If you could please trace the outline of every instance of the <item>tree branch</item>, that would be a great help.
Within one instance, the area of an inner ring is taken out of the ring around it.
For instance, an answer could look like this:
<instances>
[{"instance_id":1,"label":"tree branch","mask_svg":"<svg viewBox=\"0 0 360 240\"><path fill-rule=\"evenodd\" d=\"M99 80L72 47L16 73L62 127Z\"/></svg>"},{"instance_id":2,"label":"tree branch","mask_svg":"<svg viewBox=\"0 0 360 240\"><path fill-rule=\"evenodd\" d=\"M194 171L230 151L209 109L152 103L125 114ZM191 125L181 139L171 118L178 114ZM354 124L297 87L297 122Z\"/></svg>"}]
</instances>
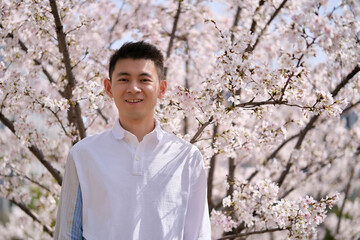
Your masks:
<instances>
[{"instance_id":1,"label":"tree branch","mask_svg":"<svg viewBox=\"0 0 360 240\"><path fill-rule=\"evenodd\" d=\"M17 170L12 168L12 171L13 169L15 173L16 171L16 175L8 175L0 174L0 176L4 177L5 178L10 178L17 177L25 179L29 181L43 189L52 194L52 193L49 188L45 186L37 181L29 177L24 174L21 174L20 171Z\"/></svg>"},{"instance_id":2,"label":"tree branch","mask_svg":"<svg viewBox=\"0 0 360 240\"><path fill-rule=\"evenodd\" d=\"M123 1L121 6L118 12L116 19L114 23L110 29L108 41L109 43L109 47L110 49L113 43L111 40L113 35L113 33L115 29L115 28L119 22L120 16L122 12L123 8L125 4L125 2Z\"/></svg>"},{"instance_id":3,"label":"tree branch","mask_svg":"<svg viewBox=\"0 0 360 240\"><path fill-rule=\"evenodd\" d=\"M354 173L354 168L351 168L351 170L349 180L346 187L344 199L341 207L339 217L338 216L338 221L336 229L336 234L338 234L340 230L341 222L345 205L348 197L351 185L351 183Z\"/></svg>"},{"instance_id":4,"label":"tree branch","mask_svg":"<svg viewBox=\"0 0 360 240\"><path fill-rule=\"evenodd\" d=\"M296 138L301 134L298 134L300 133L296 134L287 139L280 144L277 149L274 150L267 158L264 164L267 164L269 160L275 158L278 153L287 143ZM259 171L257 170L256 170L248 177L247 181L249 182L257 175Z\"/></svg>"},{"instance_id":5,"label":"tree branch","mask_svg":"<svg viewBox=\"0 0 360 240\"><path fill-rule=\"evenodd\" d=\"M313 116L305 127L305 128L301 130L299 134L300 134L299 138L295 146L295 149L300 149L303 141L306 135L313 127L313 126L318 119L321 113L320 114ZM331 93L334 99L336 96L343 87L360 71L360 66L356 65L352 71L345 77L343 79ZM280 187L284 181L292 165L291 156L286 166L284 171L281 174L277 182L279 186Z\"/></svg>"},{"instance_id":6,"label":"tree branch","mask_svg":"<svg viewBox=\"0 0 360 240\"><path fill-rule=\"evenodd\" d=\"M62 177L59 171L54 168L51 164L51 163L46 160L42 151L35 145L32 145L28 147L28 148L43 165L51 174L56 180L60 186L62 183ZM12 121L7 118L0 112L0 121L17 137L18 137L16 134L14 125Z\"/></svg>"},{"instance_id":7,"label":"tree branch","mask_svg":"<svg viewBox=\"0 0 360 240\"><path fill-rule=\"evenodd\" d=\"M191 144L192 142L192 144L196 142L201 134L204 130L213 120L213 116L211 116L209 120L206 122L202 124L201 125L201 126L195 134L190 141Z\"/></svg>"},{"instance_id":8,"label":"tree branch","mask_svg":"<svg viewBox=\"0 0 360 240\"><path fill-rule=\"evenodd\" d=\"M218 240L233 239L237 237L243 237L252 235L268 233L273 232L288 230L287 228L284 229L280 228L277 228L273 229L267 229L258 231L243 233L239 233L222 237L217 239Z\"/></svg>"},{"instance_id":9,"label":"tree branch","mask_svg":"<svg viewBox=\"0 0 360 240\"><path fill-rule=\"evenodd\" d=\"M25 204L17 202L14 198L8 200L10 201L10 202L17 206L24 212L29 216L36 222L40 224L43 228L43 232L44 231L50 235L52 238L53 236L53 232L50 228L50 227L41 222L38 216L27 207L26 206Z\"/></svg>"},{"instance_id":10,"label":"tree branch","mask_svg":"<svg viewBox=\"0 0 360 240\"><path fill-rule=\"evenodd\" d=\"M235 28L238 24L238 23L240 16L241 9L238 5L234 19L233 26L231 27ZM233 33L231 35L231 41L233 44L234 40L235 37Z\"/></svg>"},{"instance_id":11,"label":"tree branch","mask_svg":"<svg viewBox=\"0 0 360 240\"><path fill-rule=\"evenodd\" d=\"M175 34L176 32L179 19L181 11L181 5L183 1L184 0L178 0L178 6L176 14L174 18L173 26L172 29L168 46L166 54L166 58L169 58L173 47L173 43L175 38ZM164 77L166 78L167 73L168 69L169 68L165 67L164 72Z\"/></svg>"},{"instance_id":12,"label":"tree branch","mask_svg":"<svg viewBox=\"0 0 360 240\"><path fill-rule=\"evenodd\" d=\"M259 3L259 4L254 13L252 22L250 30L251 34L255 33L257 23L255 19L255 16L259 11L262 5L263 6L265 2L265 0L260 0Z\"/></svg>"},{"instance_id":13,"label":"tree branch","mask_svg":"<svg viewBox=\"0 0 360 240\"><path fill-rule=\"evenodd\" d=\"M216 158L217 154L218 153L213 154L210 160L210 166L208 174L207 183L207 187L208 191L207 194L207 199L209 207L209 213L211 212L214 206L212 199L213 182L214 178L216 162ZM218 125L213 125L212 145L213 150L215 147L216 136L218 131Z\"/></svg>"},{"instance_id":14,"label":"tree branch","mask_svg":"<svg viewBox=\"0 0 360 240\"><path fill-rule=\"evenodd\" d=\"M42 68L42 70L45 75L48 79L50 83L55 83L54 79L51 75L45 68L41 63L41 61L37 59L33 59L35 65L40 65ZM24 42L19 39L18 42L22 50L27 53L28 52L28 48L25 44ZM9 38L14 38L14 37L13 33L10 33L6 36ZM4 29L3 28L3 27L0 23L0 28ZM59 90L60 94L62 93Z\"/></svg>"},{"instance_id":15,"label":"tree branch","mask_svg":"<svg viewBox=\"0 0 360 240\"><path fill-rule=\"evenodd\" d=\"M286 101L270 100L269 101L265 101L255 102L251 101L243 103L241 103L234 106L236 107L250 108L263 105L276 105L285 104L288 102Z\"/></svg>"},{"instance_id":16,"label":"tree branch","mask_svg":"<svg viewBox=\"0 0 360 240\"><path fill-rule=\"evenodd\" d=\"M273 21L280 11L285 5L288 0L283 0L283 1L275 11L264 27L261 31L256 40L253 46L252 47L250 46L248 47L248 51L253 51L259 42L260 38L262 37L264 33L271 23Z\"/></svg>"},{"instance_id":17,"label":"tree branch","mask_svg":"<svg viewBox=\"0 0 360 240\"><path fill-rule=\"evenodd\" d=\"M72 70L70 55L67 47L66 36L63 30L63 26L61 22L56 2L56 0L49 0L51 8L51 11L54 17L55 24L57 37L58 41L59 52L62 54L66 72L66 77L68 82L65 88L64 93L65 98L70 101L70 107L68 111L68 117L69 123L73 123L76 127L78 131L80 138L82 139L86 137L86 132L83 120L82 119L80 106L78 102L72 100L72 92L76 85L76 80Z\"/></svg>"},{"instance_id":18,"label":"tree branch","mask_svg":"<svg viewBox=\"0 0 360 240\"><path fill-rule=\"evenodd\" d=\"M228 176L228 181L234 181L235 177L235 168L236 170L235 158L231 157L229 157L228 160L228 173L227 178ZM229 184L229 188L226 193L226 196L232 195L234 191L234 184Z\"/></svg>"},{"instance_id":19,"label":"tree branch","mask_svg":"<svg viewBox=\"0 0 360 240\"><path fill-rule=\"evenodd\" d=\"M331 93L333 97L334 98L345 85L360 71L360 66L358 63L353 70L343 79L340 83Z\"/></svg>"}]
</instances>

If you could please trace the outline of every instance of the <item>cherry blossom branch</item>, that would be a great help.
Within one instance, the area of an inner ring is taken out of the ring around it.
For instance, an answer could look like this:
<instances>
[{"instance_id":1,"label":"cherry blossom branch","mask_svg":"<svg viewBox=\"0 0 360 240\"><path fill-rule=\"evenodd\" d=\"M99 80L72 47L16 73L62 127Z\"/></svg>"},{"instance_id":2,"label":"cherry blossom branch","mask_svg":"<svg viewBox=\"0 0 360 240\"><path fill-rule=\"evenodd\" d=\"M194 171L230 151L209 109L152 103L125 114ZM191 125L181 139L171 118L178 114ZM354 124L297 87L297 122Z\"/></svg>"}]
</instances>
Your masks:
<instances>
[{"instance_id":1,"label":"cherry blossom branch","mask_svg":"<svg viewBox=\"0 0 360 240\"><path fill-rule=\"evenodd\" d=\"M98 114L100 115L107 125L109 120L108 117L105 116L101 110L102 109L97 109Z\"/></svg>"},{"instance_id":2,"label":"cherry blossom branch","mask_svg":"<svg viewBox=\"0 0 360 240\"><path fill-rule=\"evenodd\" d=\"M264 165L268 163L271 159L275 158L278 153L287 143L296 138L299 137L300 134L298 133L283 141L271 154L267 157L265 162ZM249 182L257 175L259 171L257 170L255 170L247 179Z\"/></svg>"},{"instance_id":3,"label":"cherry blossom branch","mask_svg":"<svg viewBox=\"0 0 360 240\"><path fill-rule=\"evenodd\" d=\"M241 9L238 5L234 19L233 25L232 28L235 28L238 24L239 19L241 10ZM233 33L231 33L231 42L233 42L235 37Z\"/></svg>"},{"instance_id":4,"label":"cherry blossom branch","mask_svg":"<svg viewBox=\"0 0 360 240\"><path fill-rule=\"evenodd\" d=\"M66 36L63 30L63 26L61 22L56 2L56 0L50 0L51 11L54 18L58 43L59 52L63 55L63 60L65 67L66 73L66 77L68 81L64 91L65 98L70 101L70 107L68 111L68 118L69 122L74 124L77 128L80 138L82 139L86 137L86 132L83 120L82 121L81 110L79 103L75 101L71 101L72 97L72 91L76 84L76 80L74 75L72 71L71 61L69 52L66 41Z\"/></svg>"},{"instance_id":5,"label":"cherry blossom branch","mask_svg":"<svg viewBox=\"0 0 360 240\"><path fill-rule=\"evenodd\" d=\"M260 8L264 5L265 1L266 0L260 0L258 6L255 11L253 15L252 23L250 29L250 31L252 34L255 33L256 28L257 24L256 20L255 19L255 15L259 12Z\"/></svg>"},{"instance_id":6,"label":"cherry blossom branch","mask_svg":"<svg viewBox=\"0 0 360 240\"><path fill-rule=\"evenodd\" d=\"M210 213L214 206L214 204L212 200L213 188L213 183L215 171L216 164L216 158L218 154L216 153L214 154L213 154L210 160L210 166L207 179L207 188L208 190L207 195L207 199L209 206L209 213ZM216 136L218 132L218 125L214 125L213 128L212 142L211 146L213 149L215 148Z\"/></svg>"},{"instance_id":7,"label":"cherry blossom branch","mask_svg":"<svg viewBox=\"0 0 360 240\"><path fill-rule=\"evenodd\" d=\"M338 218L338 220L336 230L336 234L338 234L340 229L343 213L345 206L349 193L351 185L351 183L354 173L354 169L356 168L351 168L351 170L349 180L346 187L344 199L342 204Z\"/></svg>"},{"instance_id":8,"label":"cherry blossom branch","mask_svg":"<svg viewBox=\"0 0 360 240\"><path fill-rule=\"evenodd\" d=\"M296 187L307 181L310 177L318 172L322 169L327 165L332 163L337 157L331 157L327 162L323 162L319 164L319 165L316 169L312 171L307 173L305 177L303 179L296 183L296 185L292 187L285 192L280 196L280 199L287 197L290 193L296 189ZM311 164L302 169L304 172L304 169L308 168L312 165Z\"/></svg>"},{"instance_id":9,"label":"cherry blossom branch","mask_svg":"<svg viewBox=\"0 0 360 240\"><path fill-rule=\"evenodd\" d=\"M209 120L207 122L203 123L201 123L201 125L197 132L195 134L190 141L191 144L192 142L192 144L196 142L204 130L213 120L213 116L211 116Z\"/></svg>"},{"instance_id":10,"label":"cherry blossom branch","mask_svg":"<svg viewBox=\"0 0 360 240\"><path fill-rule=\"evenodd\" d=\"M43 228L43 231L47 233L52 237L53 237L53 232L50 228L50 227L40 221L40 220L36 213L32 212L24 203L20 203L18 202L13 198L8 200L10 201L10 202L17 206L24 212L29 216L36 222L40 224Z\"/></svg>"},{"instance_id":11,"label":"cherry blossom branch","mask_svg":"<svg viewBox=\"0 0 360 240\"><path fill-rule=\"evenodd\" d=\"M118 25L122 11L125 4L125 2L123 1L121 6L119 10L116 18L114 23L110 29L108 41L109 42L109 46L108 48L110 49L114 42L115 41L111 41L113 34L114 31L116 26ZM125 28L124 30L126 30Z\"/></svg>"},{"instance_id":12,"label":"cherry blossom branch","mask_svg":"<svg viewBox=\"0 0 360 240\"><path fill-rule=\"evenodd\" d=\"M286 228L285 229L279 228L275 228L273 229L267 229L258 231L243 233L239 233L231 235L229 235L216 239L218 240L233 239L237 237L241 237L253 235L260 234L275 232L279 231L290 230Z\"/></svg>"},{"instance_id":13,"label":"cherry blossom branch","mask_svg":"<svg viewBox=\"0 0 360 240\"><path fill-rule=\"evenodd\" d=\"M190 58L186 58L185 63L185 89L190 89L189 80L189 76L188 78L189 72ZM185 136L188 132L188 128L189 124L188 118L186 115L183 120L184 124L184 127L183 130ZM190 50L188 39L187 41L187 37L185 40L185 55L188 56L189 54L189 48Z\"/></svg>"},{"instance_id":14,"label":"cherry blossom branch","mask_svg":"<svg viewBox=\"0 0 360 240\"><path fill-rule=\"evenodd\" d=\"M253 102L253 100L251 100L251 101L243 103L241 103L234 106L237 107L250 108L263 105L276 105L285 104L288 102L286 101L273 100L265 101Z\"/></svg>"},{"instance_id":15,"label":"cherry blossom branch","mask_svg":"<svg viewBox=\"0 0 360 240\"><path fill-rule=\"evenodd\" d=\"M60 186L62 183L62 177L59 171L54 168L49 161L46 160L43 153L36 145L33 144L28 147L27 147L33 154L43 165L51 174L56 180ZM14 125L12 121L7 118L0 112L0 121L17 137L18 137L16 134Z\"/></svg>"},{"instance_id":16,"label":"cherry blossom branch","mask_svg":"<svg viewBox=\"0 0 360 240\"><path fill-rule=\"evenodd\" d=\"M169 42L168 47L166 53L166 58L169 58L173 47L173 43L175 38L175 34L177 29L178 22L180 17L181 9L181 5L183 0L178 0L178 5L175 17L174 16L174 20L171 33ZM166 67L165 66L164 73L164 77L166 78L168 68Z\"/></svg>"},{"instance_id":17,"label":"cherry blossom branch","mask_svg":"<svg viewBox=\"0 0 360 240\"><path fill-rule=\"evenodd\" d=\"M215 171L215 167L216 157L219 154L215 153L211 158L210 163L210 167L208 175L208 195L209 213L211 212L213 208L218 208L221 204L221 200L219 203L215 205L212 200L212 189L213 185L212 184ZM230 158L228 159L229 163L228 177L230 178L234 178L235 172L235 160L234 158ZM235 28L238 24L238 23L240 16L241 9L238 5L234 19L234 20L232 28ZM216 140L216 136L218 129L219 125L214 125L213 134L213 139L212 146L214 149L214 144ZM232 194L233 190L233 186L230 186L228 190L227 191L226 196ZM233 42L235 37L233 33L231 33L231 42ZM217 23L213 22L216 28L217 28L216 24ZM209 192L209 188L211 189Z\"/></svg>"},{"instance_id":18,"label":"cherry blossom branch","mask_svg":"<svg viewBox=\"0 0 360 240\"><path fill-rule=\"evenodd\" d=\"M251 48L251 46L248 47L248 51L253 51L259 42L261 37L262 37L266 30L268 28L272 21L273 21L280 11L285 5L288 0L283 0L283 1L275 11L264 27L263 29L262 27L260 34L258 35L254 44Z\"/></svg>"},{"instance_id":19,"label":"cherry blossom branch","mask_svg":"<svg viewBox=\"0 0 360 240\"><path fill-rule=\"evenodd\" d=\"M2 111L5 106L5 104L4 104L9 94L10 93L6 93L6 94L2 101L0 108L0 112L2 112Z\"/></svg>"},{"instance_id":20,"label":"cherry blossom branch","mask_svg":"<svg viewBox=\"0 0 360 240\"><path fill-rule=\"evenodd\" d=\"M51 75L42 64L40 60L36 59L33 59L35 65L40 65L42 68L42 70L45 75L49 81L51 83L55 83L55 81L53 77ZM22 50L27 53L28 52L28 48L23 41L19 39L18 42ZM9 33L7 36L8 38L12 38L13 40L14 36L13 33ZM3 27L0 22L0 28L4 29L3 28ZM59 92L61 93L60 90Z\"/></svg>"},{"instance_id":21,"label":"cherry blossom branch","mask_svg":"<svg viewBox=\"0 0 360 240\"><path fill-rule=\"evenodd\" d=\"M359 72L360 72L360 66L358 63L353 70L343 79L340 83L331 93L333 97L334 98L345 85Z\"/></svg>"},{"instance_id":22,"label":"cherry blossom branch","mask_svg":"<svg viewBox=\"0 0 360 240\"><path fill-rule=\"evenodd\" d=\"M233 180L235 177L235 171L236 167L235 158L231 157L229 157L228 160L228 176L227 174L228 179ZM234 190L234 185L230 184L229 188L227 189L226 196L232 195Z\"/></svg>"},{"instance_id":23,"label":"cherry blossom branch","mask_svg":"<svg viewBox=\"0 0 360 240\"><path fill-rule=\"evenodd\" d=\"M342 111L342 115L349 111L353 108L360 104L360 101L356 101L358 102L353 103L348 106Z\"/></svg>"},{"instance_id":24,"label":"cherry blossom branch","mask_svg":"<svg viewBox=\"0 0 360 240\"><path fill-rule=\"evenodd\" d=\"M306 135L310 129L312 129L314 124L317 120L319 118L320 114L313 116L305 127L305 128L300 131L298 140L294 148L296 149L300 149L303 141ZM281 174L278 180L277 181L279 187L282 185L287 175L288 174L293 163L291 160L292 157L290 155L290 158L286 166L284 171Z\"/></svg>"},{"instance_id":25,"label":"cherry blossom branch","mask_svg":"<svg viewBox=\"0 0 360 240\"><path fill-rule=\"evenodd\" d=\"M14 169L14 171L16 171L16 175L8 175L0 174L0 176L4 177L5 178L13 178L15 176L21 178L23 178L29 181L43 189L52 194L52 193L49 188L45 186L37 181L29 177L24 174L18 173L19 172Z\"/></svg>"},{"instance_id":26,"label":"cherry blossom branch","mask_svg":"<svg viewBox=\"0 0 360 240\"><path fill-rule=\"evenodd\" d=\"M61 120L58 115L58 113L57 115L58 111L56 112L54 111L49 107L45 106L44 108L48 109L54 116L57 120L60 125L66 136L70 136ZM41 105L43 104L36 99L35 101L39 104Z\"/></svg>"},{"instance_id":27,"label":"cherry blossom branch","mask_svg":"<svg viewBox=\"0 0 360 240\"><path fill-rule=\"evenodd\" d=\"M312 129L314 124L317 120L319 117L321 113L312 117L308 123L305 127L305 128L300 131L300 135L298 140L294 148L296 149L300 149L303 141L307 133ZM360 66L356 65L352 71L345 77L343 79L331 93L334 99L336 96L343 87L360 71ZM292 165L291 156L286 166L284 171L281 174L277 182L279 186L280 187L284 181Z\"/></svg>"},{"instance_id":28,"label":"cherry blossom branch","mask_svg":"<svg viewBox=\"0 0 360 240\"><path fill-rule=\"evenodd\" d=\"M92 120L91 118L91 123L90 121L89 125L87 125L85 129L87 130L88 129L93 125L95 121L98 117L99 116L100 116L99 112L98 111L96 115Z\"/></svg>"}]
</instances>

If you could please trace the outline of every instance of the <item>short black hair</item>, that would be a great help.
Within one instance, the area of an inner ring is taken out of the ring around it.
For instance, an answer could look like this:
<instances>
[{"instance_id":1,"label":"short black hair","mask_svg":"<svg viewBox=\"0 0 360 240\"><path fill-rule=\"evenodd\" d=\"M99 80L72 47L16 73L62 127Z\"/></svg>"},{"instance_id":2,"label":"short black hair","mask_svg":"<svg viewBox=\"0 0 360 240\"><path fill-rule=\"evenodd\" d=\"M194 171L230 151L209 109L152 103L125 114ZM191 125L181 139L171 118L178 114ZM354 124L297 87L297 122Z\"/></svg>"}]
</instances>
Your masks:
<instances>
[{"instance_id":1,"label":"short black hair","mask_svg":"<svg viewBox=\"0 0 360 240\"><path fill-rule=\"evenodd\" d=\"M109 75L110 81L116 64L118 60L123 59L135 59L133 60L141 59L152 60L155 64L159 79L160 80L164 80L164 58L160 50L155 47L154 45L147 43L143 41L136 42L127 42L122 45L110 58L109 69Z\"/></svg>"}]
</instances>

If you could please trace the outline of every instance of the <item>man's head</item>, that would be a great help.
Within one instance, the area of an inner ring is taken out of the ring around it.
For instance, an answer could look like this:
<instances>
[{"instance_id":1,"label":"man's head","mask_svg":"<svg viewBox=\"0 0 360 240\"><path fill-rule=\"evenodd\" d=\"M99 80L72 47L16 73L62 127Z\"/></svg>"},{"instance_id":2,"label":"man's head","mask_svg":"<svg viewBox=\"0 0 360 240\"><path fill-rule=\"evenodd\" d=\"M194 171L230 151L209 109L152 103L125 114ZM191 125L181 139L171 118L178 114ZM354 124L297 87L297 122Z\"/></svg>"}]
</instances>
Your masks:
<instances>
[{"instance_id":1,"label":"man's head","mask_svg":"<svg viewBox=\"0 0 360 240\"><path fill-rule=\"evenodd\" d=\"M136 122L153 123L154 111L157 101L164 96L167 87L167 83L162 76L163 74L163 57L160 51L154 46L144 42L137 42L133 43L127 43L114 53L110 60L109 73L111 79L104 79L104 86L108 97L113 98L118 111L120 122L132 124Z\"/></svg>"},{"instance_id":2,"label":"man's head","mask_svg":"<svg viewBox=\"0 0 360 240\"><path fill-rule=\"evenodd\" d=\"M116 64L119 60L124 59L134 59L132 60L144 59L153 61L156 67L157 72L159 80L164 80L164 68L163 63L164 59L162 54L160 50L158 50L155 46L150 44L143 41L137 42L127 42L124 44L111 56L109 66L109 77L112 81L112 75Z\"/></svg>"}]
</instances>

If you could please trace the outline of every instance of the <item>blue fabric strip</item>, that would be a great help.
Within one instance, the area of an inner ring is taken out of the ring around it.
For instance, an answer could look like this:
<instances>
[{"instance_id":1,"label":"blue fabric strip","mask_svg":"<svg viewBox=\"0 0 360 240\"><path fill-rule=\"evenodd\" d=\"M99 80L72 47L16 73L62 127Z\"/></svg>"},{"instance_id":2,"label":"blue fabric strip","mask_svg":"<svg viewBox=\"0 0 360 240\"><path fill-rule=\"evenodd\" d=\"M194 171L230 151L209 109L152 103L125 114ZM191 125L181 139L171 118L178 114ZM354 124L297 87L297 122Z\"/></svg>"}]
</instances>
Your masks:
<instances>
[{"instance_id":1,"label":"blue fabric strip","mask_svg":"<svg viewBox=\"0 0 360 240\"><path fill-rule=\"evenodd\" d=\"M79 185L77 195L75 208L74 212L72 228L71 235L71 240L81 240L86 239L81 235L83 235L82 220L82 196L81 192L80 183Z\"/></svg>"}]
</instances>

